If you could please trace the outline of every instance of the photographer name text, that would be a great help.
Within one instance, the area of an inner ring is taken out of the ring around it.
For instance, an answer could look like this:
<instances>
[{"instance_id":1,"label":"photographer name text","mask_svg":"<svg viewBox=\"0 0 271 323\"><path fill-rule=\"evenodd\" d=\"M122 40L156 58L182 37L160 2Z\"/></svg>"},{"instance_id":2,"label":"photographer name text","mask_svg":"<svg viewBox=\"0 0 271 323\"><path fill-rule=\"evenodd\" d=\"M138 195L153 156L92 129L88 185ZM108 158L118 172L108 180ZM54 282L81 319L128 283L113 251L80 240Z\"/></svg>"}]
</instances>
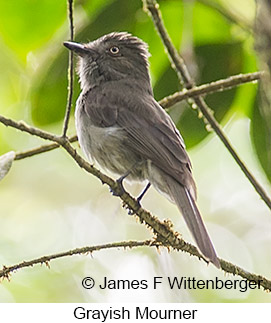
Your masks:
<instances>
[{"instance_id":1,"label":"photographer name text","mask_svg":"<svg viewBox=\"0 0 271 323\"><path fill-rule=\"evenodd\" d=\"M90 289L94 287L98 288L102 290L135 290L140 289L142 290L151 288L155 290L162 286L166 286L173 290L199 290L206 289L219 290L223 289L232 290L236 290L241 292L245 292L251 290L260 289L260 285L263 280L253 280L249 281L244 279L229 279L223 280L216 277L212 279L198 279L194 277L166 277L156 276L151 280L144 279L140 280L134 279L133 280L127 279L109 279L108 277L104 277L103 280L98 283L91 277L85 277L82 281L82 286L86 289Z\"/></svg>"}]
</instances>

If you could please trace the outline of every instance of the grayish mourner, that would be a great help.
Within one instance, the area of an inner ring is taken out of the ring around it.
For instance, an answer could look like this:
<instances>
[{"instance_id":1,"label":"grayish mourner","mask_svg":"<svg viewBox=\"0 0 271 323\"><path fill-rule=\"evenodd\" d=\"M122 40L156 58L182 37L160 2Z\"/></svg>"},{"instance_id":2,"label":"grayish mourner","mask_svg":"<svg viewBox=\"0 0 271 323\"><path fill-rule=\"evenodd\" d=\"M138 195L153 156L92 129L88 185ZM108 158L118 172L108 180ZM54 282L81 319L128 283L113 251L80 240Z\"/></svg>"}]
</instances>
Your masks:
<instances>
[{"instance_id":1,"label":"grayish mourner","mask_svg":"<svg viewBox=\"0 0 271 323\"><path fill-rule=\"evenodd\" d=\"M149 76L148 61L149 52L145 43L136 37L124 32L119 33L115 32L104 36L92 42L85 44L81 44L73 42L64 42L65 46L80 56L78 70L82 91L77 101L76 110L76 125L79 142L87 158L98 163L103 168L120 175L119 183L126 177L132 180L147 180L159 191L165 194L169 199L177 204L201 252L207 261L211 261L216 266L220 268L220 264L196 204L196 187L192 176L191 165L182 137L169 116L157 102L154 98ZM139 201L150 186L149 183L137 201Z\"/></svg>"}]
</instances>

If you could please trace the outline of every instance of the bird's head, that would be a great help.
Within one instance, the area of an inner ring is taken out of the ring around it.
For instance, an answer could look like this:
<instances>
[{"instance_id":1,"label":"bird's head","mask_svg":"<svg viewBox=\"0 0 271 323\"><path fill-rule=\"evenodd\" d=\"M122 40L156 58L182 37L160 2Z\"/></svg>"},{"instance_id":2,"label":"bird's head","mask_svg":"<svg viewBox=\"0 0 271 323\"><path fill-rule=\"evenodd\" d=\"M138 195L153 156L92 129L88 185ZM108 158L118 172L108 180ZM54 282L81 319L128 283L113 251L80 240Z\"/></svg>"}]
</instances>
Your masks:
<instances>
[{"instance_id":1,"label":"bird's head","mask_svg":"<svg viewBox=\"0 0 271 323\"><path fill-rule=\"evenodd\" d=\"M80 79L82 89L87 89L106 81L116 81L126 79L136 80L150 84L150 80L148 68L148 60L149 54L147 44L138 38L126 32L114 32L103 36L89 43L83 44L72 42L64 42L64 46L73 51L80 56L78 67L78 72Z\"/></svg>"}]
</instances>

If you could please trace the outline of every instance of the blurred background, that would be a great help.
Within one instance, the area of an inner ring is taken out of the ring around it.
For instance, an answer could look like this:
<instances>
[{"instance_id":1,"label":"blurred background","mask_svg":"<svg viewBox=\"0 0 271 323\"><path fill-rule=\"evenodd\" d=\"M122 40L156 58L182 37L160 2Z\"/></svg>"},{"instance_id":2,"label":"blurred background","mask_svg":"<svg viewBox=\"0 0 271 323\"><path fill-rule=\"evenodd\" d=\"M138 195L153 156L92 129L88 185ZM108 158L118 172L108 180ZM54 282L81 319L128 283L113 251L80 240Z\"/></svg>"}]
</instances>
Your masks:
<instances>
[{"instance_id":1,"label":"blurred background","mask_svg":"<svg viewBox=\"0 0 271 323\"><path fill-rule=\"evenodd\" d=\"M152 238L151 232L139 223L122 208L120 199L113 197L107 187L101 185L97 179L81 170L63 150L56 150L15 162L9 173L0 183L0 265L8 266L26 260L79 247L123 240ZM92 276L98 285L106 275L110 279L145 279L151 281L154 276L182 276L200 279L238 279L183 253L161 249L160 255L155 248L139 248L135 249L99 251L89 255L74 256L52 261L49 270L45 265L24 269L12 274L10 282L6 280L0 283L0 302L266 302L270 302L271 294L258 290L243 292L236 290L171 290L164 284L156 290L101 290L97 288L87 291L82 288L81 281L86 276ZM16 120L21 120L57 134L61 133L67 95L67 71L68 53L61 43L69 38L66 1L42 0L0 0L0 114ZM198 114L184 103L179 103L169 111L181 132L188 148L198 189L198 204L219 256L245 269L271 278L271 213L214 133L209 131ZM165 23L172 40L183 56L198 85L240 73L251 72L270 67L270 31L265 15L270 9L266 0L258 1L258 8L253 0L202 0L194 1L168 0L159 2ZM207 96L206 100L241 158L270 195L271 168L269 78L260 88L254 83ZM151 73L155 96L158 100L181 89L178 81L150 19L144 11L140 0L75 0L74 12L76 40L86 42L112 31L128 31L149 43ZM170 218L177 229L188 242L192 239L176 207L151 188L141 204L162 220ZM12 150L22 151L44 144L43 140L0 125L0 155ZM126 185L127 190L135 197L142 188L142 184ZM71 135L75 133L74 120L72 115L69 131ZM74 104L79 92L79 86L76 78ZM74 146L80 151L77 142Z\"/></svg>"}]
</instances>

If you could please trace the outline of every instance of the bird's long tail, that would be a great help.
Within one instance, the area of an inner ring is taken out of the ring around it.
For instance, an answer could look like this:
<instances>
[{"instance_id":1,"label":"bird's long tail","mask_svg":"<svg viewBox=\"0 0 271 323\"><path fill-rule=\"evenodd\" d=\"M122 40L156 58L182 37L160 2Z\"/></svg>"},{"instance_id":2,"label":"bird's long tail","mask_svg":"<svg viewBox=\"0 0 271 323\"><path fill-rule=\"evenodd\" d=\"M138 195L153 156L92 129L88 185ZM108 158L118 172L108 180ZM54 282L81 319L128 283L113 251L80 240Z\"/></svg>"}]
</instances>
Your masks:
<instances>
[{"instance_id":1,"label":"bird's long tail","mask_svg":"<svg viewBox=\"0 0 271 323\"><path fill-rule=\"evenodd\" d=\"M188 227L192 234L195 241L206 260L212 262L216 267L220 268L220 263L218 259L214 248L204 224L201 216L194 199L191 195L188 189L184 187L171 177L167 175L165 179L171 196L171 197L175 202L181 212Z\"/></svg>"}]
</instances>

